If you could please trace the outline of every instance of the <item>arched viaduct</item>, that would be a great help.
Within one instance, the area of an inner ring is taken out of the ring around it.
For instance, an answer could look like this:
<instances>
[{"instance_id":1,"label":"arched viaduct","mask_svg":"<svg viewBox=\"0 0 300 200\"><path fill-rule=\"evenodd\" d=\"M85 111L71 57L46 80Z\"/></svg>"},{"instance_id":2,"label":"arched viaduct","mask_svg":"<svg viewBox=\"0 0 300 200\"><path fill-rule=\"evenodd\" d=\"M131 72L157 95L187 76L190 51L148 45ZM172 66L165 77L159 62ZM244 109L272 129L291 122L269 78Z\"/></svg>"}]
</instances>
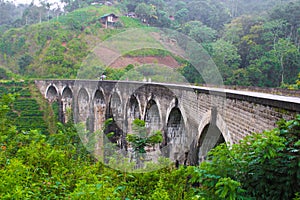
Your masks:
<instances>
[{"instance_id":1,"label":"arched viaduct","mask_svg":"<svg viewBox=\"0 0 300 200\"><path fill-rule=\"evenodd\" d=\"M287 97L260 93L201 87L194 86L140 82L75 80L40 80L35 83L43 95L50 101L58 101L60 105L60 119L65 123L68 119L67 110L72 109L75 122L83 122L87 125L87 129L93 131L102 129L104 121L108 118L113 118L118 129L120 136L118 143L123 144L126 133L131 133L131 122L136 118L145 120L148 130L161 130L163 134L163 141L160 147L168 146L166 153L168 157L181 163L185 162L196 164L206 155L208 151L219 143L224 142L231 144L236 143L244 137L252 133L274 128L277 121L282 118L291 120L300 110L300 98L294 97Z\"/></svg>"}]
</instances>

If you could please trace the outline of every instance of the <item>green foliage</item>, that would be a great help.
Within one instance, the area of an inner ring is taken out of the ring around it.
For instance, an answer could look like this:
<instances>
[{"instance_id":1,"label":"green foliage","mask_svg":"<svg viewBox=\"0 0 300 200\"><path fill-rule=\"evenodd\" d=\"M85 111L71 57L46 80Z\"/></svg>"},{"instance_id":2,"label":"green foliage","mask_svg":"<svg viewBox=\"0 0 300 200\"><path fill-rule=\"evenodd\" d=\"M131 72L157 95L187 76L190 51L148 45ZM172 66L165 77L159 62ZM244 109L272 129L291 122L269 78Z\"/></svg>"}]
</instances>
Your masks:
<instances>
[{"instance_id":1,"label":"green foliage","mask_svg":"<svg viewBox=\"0 0 300 200\"><path fill-rule=\"evenodd\" d=\"M235 83L231 80L234 77L233 74L238 68L240 64L241 60L240 56L236 47L232 44L221 39L212 44L212 58L214 62L218 68L223 78L224 84L225 84L231 85Z\"/></svg>"},{"instance_id":2,"label":"green foliage","mask_svg":"<svg viewBox=\"0 0 300 200\"><path fill-rule=\"evenodd\" d=\"M10 129L12 125L8 119L7 120L7 115L9 112L11 108L12 104L15 100L16 96L11 94L3 94L5 95L1 95L0 108L0 123L1 133L3 134ZM1 135L1 139L3 136L4 135ZM4 137L5 139L5 136Z\"/></svg>"},{"instance_id":3,"label":"green foliage","mask_svg":"<svg viewBox=\"0 0 300 200\"><path fill-rule=\"evenodd\" d=\"M200 21L192 21L185 23L182 28L182 32L187 35L189 36L198 42L202 44L211 42L215 40L217 32L213 29L205 25Z\"/></svg>"},{"instance_id":4,"label":"green foliage","mask_svg":"<svg viewBox=\"0 0 300 200\"><path fill-rule=\"evenodd\" d=\"M299 148L298 144L299 138L300 117L298 114L295 120L287 121L280 121L277 128L271 131L266 131L261 134L254 134L245 138L238 144L233 145L229 148L225 145L220 145L214 149L209 154L209 161L201 163L200 167L195 169L191 182L195 183L197 182L202 185L196 190L198 194L204 194L211 198L220 199L226 198L233 199L292 199L300 188L299 181Z\"/></svg>"},{"instance_id":5,"label":"green foliage","mask_svg":"<svg viewBox=\"0 0 300 200\"><path fill-rule=\"evenodd\" d=\"M104 125L105 129L110 125L113 123L113 118L109 118L105 120Z\"/></svg>"},{"instance_id":6,"label":"green foliage","mask_svg":"<svg viewBox=\"0 0 300 200\"><path fill-rule=\"evenodd\" d=\"M10 93L15 93L15 99L11 106L10 110L7 114L8 119L15 125L18 130L24 130L28 131L32 129L38 129L44 133L47 133L47 126L43 118L45 113L41 111L36 99L33 98L29 89L31 83L21 82L8 81L0 84L0 96L9 94Z\"/></svg>"},{"instance_id":7,"label":"green foliage","mask_svg":"<svg viewBox=\"0 0 300 200\"><path fill-rule=\"evenodd\" d=\"M156 200L156 199L165 200L170 200L170 198L168 192L164 189L163 185L163 181L160 179L158 182L156 187L151 197L151 199Z\"/></svg>"},{"instance_id":8,"label":"green foliage","mask_svg":"<svg viewBox=\"0 0 300 200\"><path fill-rule=\"evenodd\" d=\"M10 78L9 77L5 69L1 68L0 69L0 78L1 80L6 79Z\"/></svg>"},{"instance_id":9,"label":"green foliage","mask_svg":"<svg viewBox=\"0 0 300 200\"><path fill-rule=\"evenodd\" d=\"M220 178L216 184L215 186L216 188L215 194L219 196L218 197L222 199L230 199L228 200L243 199L238 195L240 194L246 191L244 190L242 190L240 186L241 186L241 183L238 182L233 180L230 178Z\"/></svg>"},{"instance_id":10,"label":"green foliage","mask_svg":"<svg viewBox=\"0 0 300 200\"><path fill-rule=\"evenodd\" d=\"M127 70L129 69L124 69L125 71L120 78L122 80L141 81L145 80L149 80L157 82L180 83L184 83L185 81L184 77L174 69L167 66L163 66L159 64L145 64L143 65L134 67L134 68L128 71Z\"/></svg>"},{"instance_id":11,"label":"green foliage","mask_svg":"<svg viewBox=\"0 0 300 200\"><path fill-rule=\"evenodd\" d=\"M124 28L140 28L145 27L145 25L141 23L138 19L130 18L131 17L120 16L120 19L122 23L124 26Z\"/></svg>"},{"instance_id":12,"label":"green foliage","mask_svg":"<svg viewBox=\"0 0 300 200\"><path fill-rule=\"evenodd\" d=\"M7 116L17 99L14 95L4 94L0 100L0 199L7 199L119 199L187 199L275 199L299 199L299 154L300 114L294 120L278 122L278 128L258 134L250 135L240 142L229 147L225 144L219 145L209 153L208 161L202 163L197 167L181 167L177 169L170 165L148 173L128 173L125 169L135 167L129 162L125 163L121 171L106 167L88 152L89 148L83 145L79 136L78 130L70 121L66 124L57 123L57 130L55 134L45 135L35 130L26 131L22 130L18 131L14 126L12 121ZM146 133L144 121L136 119L133 124L134 130ZM161 142L161 134L156 133L157 138L151 142ZM133 140L141 141L141 137L132 136ZM160 163L167 162L160 158ZM112 123L107 119L107 124Z\"/></svg>"},{"instance_id":13,"label":"green foliage","mask_svg":"<svg viewBox=\"0 0 300 200\"><path fill-rule=\"evenodd\" d=\"M204 83L204 81L201 74L200 73L192 64L187 61L183 61L182 67L178 68L178 71L189 83L202 84Z\"/></svg>"},{"instance_id":14,"label":"green foliage","mask_svg":"<svg viewBox=\"0 0 300 200\"><path fill-rule=\"evenodd\" d=\"M134 119L133 122L133 127L137 129L145 127L145 121L143 120L138 119Z\"/></svg>"},{"instance_id":15,"label":"green foliage","mask_svg":"<svg viewBox=\"0 0 300 200\"><path fill-rule=\"evenodd\" d=\"M154 56L161 57L170 56L171 54L171 53L165 50L161 49L143 48L145 49L140 49L129 52L124 55L125 56L137 57L140 56Z\"/></svg>"},{"instance_id":16,"label":"green foliage","mask_svg":"<svg viewBox=\"0 0 300 200\"><path fill-rule=\"evenodd\" d=\"M132 146L135 152L140 154L146 153L145 148L148 145L154 145L162 142L162 140L163 140L161 131L156 131L153 133L149 135L147 132L145 125L145 121L143 120L138 119L134 119L132 126L133 132L135 133L131 134L127 134L126 138L127 140Z\"/></svg>"}]
</instances>

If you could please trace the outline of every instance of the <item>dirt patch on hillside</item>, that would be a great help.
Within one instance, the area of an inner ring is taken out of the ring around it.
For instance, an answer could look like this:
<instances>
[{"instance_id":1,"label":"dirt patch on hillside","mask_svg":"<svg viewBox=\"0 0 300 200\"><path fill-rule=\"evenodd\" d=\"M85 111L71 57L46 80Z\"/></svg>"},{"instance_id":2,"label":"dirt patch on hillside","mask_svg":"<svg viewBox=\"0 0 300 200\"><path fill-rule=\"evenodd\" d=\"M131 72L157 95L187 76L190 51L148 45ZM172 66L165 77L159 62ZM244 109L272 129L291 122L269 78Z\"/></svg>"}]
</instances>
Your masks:
<instances>
[{"instance_id":1,"label":"dirt patch on hillside","mask_svg":"<svg viewBox=\"0 0 300 200\"><path fill-rule=\"evenodd\" d=\"M155 63L171 67L172 68L176 68L180 66L180 65L173 57L169 56L162 57L150 56L145 56L143 57L121 57L116 60L111 64L109 65L113 68L121 68L125 67L130 64L136 65L147 64Z\"/></svg>"}]
</instances>

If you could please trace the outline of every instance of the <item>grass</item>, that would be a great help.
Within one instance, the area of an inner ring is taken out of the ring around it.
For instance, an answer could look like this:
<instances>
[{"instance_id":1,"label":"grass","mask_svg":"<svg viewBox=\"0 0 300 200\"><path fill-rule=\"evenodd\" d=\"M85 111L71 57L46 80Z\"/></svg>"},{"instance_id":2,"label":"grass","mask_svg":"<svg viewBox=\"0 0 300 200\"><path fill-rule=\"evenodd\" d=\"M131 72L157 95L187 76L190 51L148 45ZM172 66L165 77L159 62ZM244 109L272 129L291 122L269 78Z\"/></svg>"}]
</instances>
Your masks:
<instances>
[{"instance_id":1,"label":"grass","mask_svg":"<svg viewBox=\"0 0 300 200\"><path fill-rule=\"evenodd\" d=\"M136 57L141 56L154 56L161 57L169 56L173 55L169 52L165 50L161 49L156 49L148 48L144 48L146 49L141 49L132 51L125 54L123 55L126 56Z\"/></svg>"},{"instance_id":2,"label":"grass","mask_svg":"<svg viewBox=\"0 0 300 200\"><path fill-rule=\"evenodd\" d=\"M126 28L140 28L147 27L143 24L137 19L132 18L124 16L122 16L121 15L120 20L122 23L125 29Z\"/></svg>"}]
</instances>

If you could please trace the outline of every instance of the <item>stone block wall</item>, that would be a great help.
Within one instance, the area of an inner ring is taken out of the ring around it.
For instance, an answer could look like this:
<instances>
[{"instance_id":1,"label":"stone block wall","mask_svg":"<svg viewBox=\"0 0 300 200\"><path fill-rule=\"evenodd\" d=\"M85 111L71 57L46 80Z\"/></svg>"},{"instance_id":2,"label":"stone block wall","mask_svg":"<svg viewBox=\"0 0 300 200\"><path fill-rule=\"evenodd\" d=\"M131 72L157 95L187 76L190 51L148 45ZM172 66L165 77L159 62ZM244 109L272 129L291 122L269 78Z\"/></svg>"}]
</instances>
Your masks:
<instances>
[{"instance_id":1,"label":"stone block wall","mask_svg":"<svg viewBox=\"0 0 300 200\"><path fill-rule=\"evenodd\" d=\"M80 81L68 80L47 80L43 81L36 81L37 86L46 98L47 90L51 87L51 94L57 92L57 100L61 101L62 94L67 85L72 92L72 98L74 117L77 121L83 117L79 117L84 114L85 118L90 114L95 122L91 123L95 127L101 127L94 124L99 120L103 123L103 112L108 113L109 109L113 116L117 116L118 125L127 132L130 117L128 111L130 104L130 99L134 96L138 105L136 105L136 115L143 119L150 116L159 117L159 125L155 124L155 126L164 132L164 142L161 146L168 145L167 139L168 131L173 129L168 128L169 119L173 109L175 108L179 110L182 117L182 128L175 129L182 133L182 138L176 138L176 141L181 141L182 144L172 143L173 146L168 151L174 160L178 160L182 163L186 161L188 155L189 162L193 163L197 162L198 157L199 144L204 128L208 125L212 125L214 130L220 130L225 141L230 144L239 142L244 137L254 132L261 132L264 130L273 129L279 119L283 118L288 120L293 118L296 114L300 112L300 98L296 97L289 97L274 95L270 95L245 91L237 91L222 89L166 84L135 82L99 81L78 80ZM105 104L100 107L105 108L100 117L95 116L94 107L94 103L95 95L97 90L102 92ZM79 90L87 91L88 101L85 106L92 109L86 110L80 109L81 100L78 101ZM157 106L156 113L147 114L153 105ZM216 143L220 140L216 134L215 138L211 138L208 140Z\"/></svg>"}]
</instances>

